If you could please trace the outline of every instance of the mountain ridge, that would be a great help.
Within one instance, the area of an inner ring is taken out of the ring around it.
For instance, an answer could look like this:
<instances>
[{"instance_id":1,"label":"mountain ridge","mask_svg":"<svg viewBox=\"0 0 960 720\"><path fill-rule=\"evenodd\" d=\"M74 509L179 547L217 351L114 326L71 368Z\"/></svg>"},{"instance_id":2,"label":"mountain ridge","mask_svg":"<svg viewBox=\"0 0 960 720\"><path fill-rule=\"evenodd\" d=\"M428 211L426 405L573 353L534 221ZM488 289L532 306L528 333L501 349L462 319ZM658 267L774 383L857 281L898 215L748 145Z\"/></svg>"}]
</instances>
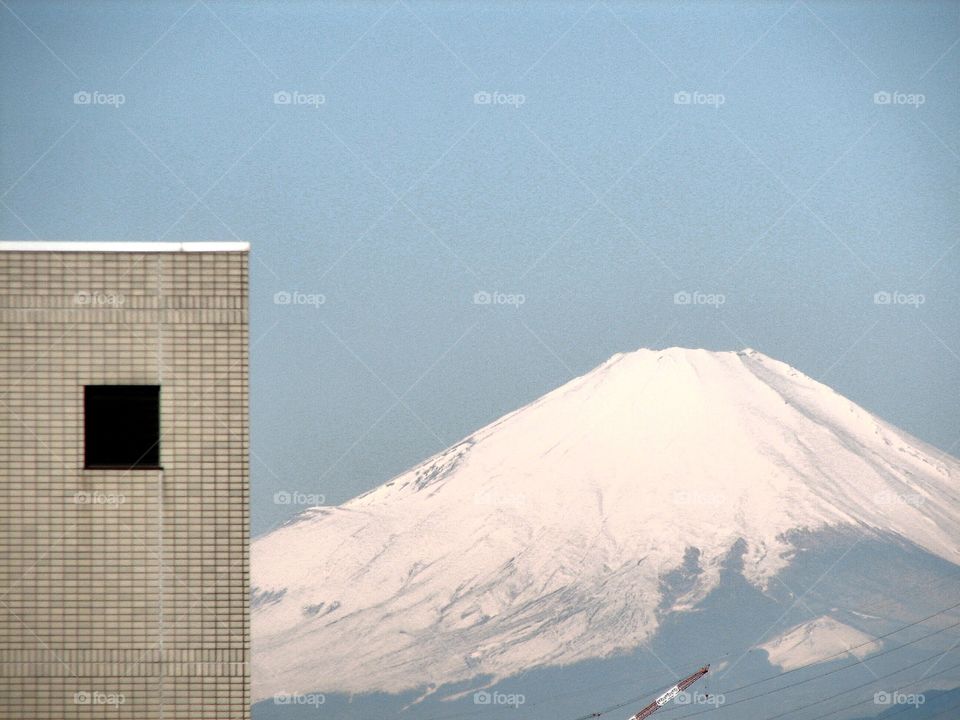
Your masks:
<instances>
[{"instance_id":1,"label":"mountain ridge","mask_svg":"<svg viewBox=\"0 0 960 720\"><path fill-rule=\"evenodd\" d=\"M502 417L390 481L338 507L308 510L295 522L255 541L252 551L256 698L279 690L326 688L343 692L397 691L484 676L505 677L534 665L562 665L640 647L656 633L664 613L689 611L715 588L731 547L744 541L743 576L761 590L794 560L790 532L852 526L864 532L892 532L955 565L960 544L960 501L954 486L960 464L880 419L788 365L750 349L725 353L674 348L617 354L589 372ZM305 670L302 656L317 654L325 655ZM350 654L348 644L359 644L363 652Z\"/></svg>"}]
</instances>

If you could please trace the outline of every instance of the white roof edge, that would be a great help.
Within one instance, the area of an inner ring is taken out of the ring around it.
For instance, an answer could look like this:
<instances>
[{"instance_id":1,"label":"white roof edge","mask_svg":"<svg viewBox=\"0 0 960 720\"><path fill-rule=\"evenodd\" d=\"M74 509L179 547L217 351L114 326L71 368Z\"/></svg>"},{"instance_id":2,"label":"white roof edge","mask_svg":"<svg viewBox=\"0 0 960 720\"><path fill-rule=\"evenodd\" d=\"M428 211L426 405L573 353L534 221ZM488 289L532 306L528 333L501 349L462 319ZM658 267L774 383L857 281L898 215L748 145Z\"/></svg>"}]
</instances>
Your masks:
<instances>
[{"instance_id":1,"label":"white roof edge","mask_svg":"<svg viewBox=\"0 0 960 720\"><path fill-rule=\"evenodd\" d=\"M142 253L165 252L249 252L250 242L97 242L75 241L0 241L0 251L49 252L129 252Z\"/></svg>"}]
</instances>

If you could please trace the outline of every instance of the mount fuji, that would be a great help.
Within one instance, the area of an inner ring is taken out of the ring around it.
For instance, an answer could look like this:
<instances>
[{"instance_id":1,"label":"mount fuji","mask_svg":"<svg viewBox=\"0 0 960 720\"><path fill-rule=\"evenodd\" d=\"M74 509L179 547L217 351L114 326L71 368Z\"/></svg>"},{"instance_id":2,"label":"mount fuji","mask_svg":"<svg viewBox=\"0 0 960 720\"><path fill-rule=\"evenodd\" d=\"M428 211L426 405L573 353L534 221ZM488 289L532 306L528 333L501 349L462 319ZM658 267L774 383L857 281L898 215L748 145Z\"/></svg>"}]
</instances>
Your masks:
<instances>
[{"instance_id":1,"label":"mount fuji","mask_svg":"<svg viewBox=\"0 0 960 720\"><path fill-rule=\"evenodd\" d=\"M320 691L336 696L401 695L408 706L439 698L455 702L477 689L523 679L534 694L548 676L555 687L566 668L590 668L601 680L643 668L665 682L710 660L738 681L819 662L854 661L941 628L955 614L934 618L891 640L871 640L960 600L960 461L901 431L790 366L753 350L726 352L673 348L618 354L593 370L496 421L385 484L340 506L310 508L252 545L253 700L281 693ZM896 669L950 640L935 636L883 659ZM958 671L928 682L949 689L960 684Z\"/></svg>"}]
</instances>

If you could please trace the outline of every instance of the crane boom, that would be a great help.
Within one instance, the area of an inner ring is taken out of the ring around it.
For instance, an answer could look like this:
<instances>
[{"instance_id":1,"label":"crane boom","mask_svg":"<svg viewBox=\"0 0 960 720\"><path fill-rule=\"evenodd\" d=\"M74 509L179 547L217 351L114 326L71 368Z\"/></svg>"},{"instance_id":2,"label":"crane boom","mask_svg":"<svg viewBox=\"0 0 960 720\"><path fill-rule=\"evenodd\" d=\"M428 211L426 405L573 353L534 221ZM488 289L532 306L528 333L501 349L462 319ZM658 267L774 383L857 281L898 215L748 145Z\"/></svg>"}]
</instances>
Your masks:
<instances>
[{"instance_id":1,"label":"crane boom","mask_svg":"<svg viewBox=\"0 0 960 720\"><path fill-rule=\"evenodd\" d=\"M656 700L629 718L628 720L641 720L647 718L682 692L692 685L698 680L709 672L709 665L706 665L698 670L698 671L683 679L660 695Z\"/></svg>"}]
</instances>

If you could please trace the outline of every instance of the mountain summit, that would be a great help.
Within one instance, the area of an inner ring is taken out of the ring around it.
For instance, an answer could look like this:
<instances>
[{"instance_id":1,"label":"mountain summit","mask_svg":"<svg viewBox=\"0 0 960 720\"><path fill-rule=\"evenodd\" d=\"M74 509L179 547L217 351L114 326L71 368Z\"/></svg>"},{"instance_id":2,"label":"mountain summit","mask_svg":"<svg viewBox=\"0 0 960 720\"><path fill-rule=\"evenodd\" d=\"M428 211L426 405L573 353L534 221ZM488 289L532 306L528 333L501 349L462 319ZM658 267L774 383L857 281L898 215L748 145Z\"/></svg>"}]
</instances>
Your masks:
<instances>
[{"instance_id":1,"label":"mountain summit","mask_svg":"<svg viewBox=\"0 0 960 720\"><path fill-rule=\"evenodd\" d=\"M505 678L536 666L555 666L627 652L650 641L667 616L696 608L717 586L730 553L739 554L739 573L760 592L797 557L796 534L837 529L896 538L956 565L960 556L960 462L895 428L791 367L753 350L723 352L674 348L617 354L597 368L496 421L380 487L338 507L312 508L252 545L254 699L280 691L393 692L485 677ZM817 632L830 630L832 621L820 620Z\"/></svg>"}]
</instances>

